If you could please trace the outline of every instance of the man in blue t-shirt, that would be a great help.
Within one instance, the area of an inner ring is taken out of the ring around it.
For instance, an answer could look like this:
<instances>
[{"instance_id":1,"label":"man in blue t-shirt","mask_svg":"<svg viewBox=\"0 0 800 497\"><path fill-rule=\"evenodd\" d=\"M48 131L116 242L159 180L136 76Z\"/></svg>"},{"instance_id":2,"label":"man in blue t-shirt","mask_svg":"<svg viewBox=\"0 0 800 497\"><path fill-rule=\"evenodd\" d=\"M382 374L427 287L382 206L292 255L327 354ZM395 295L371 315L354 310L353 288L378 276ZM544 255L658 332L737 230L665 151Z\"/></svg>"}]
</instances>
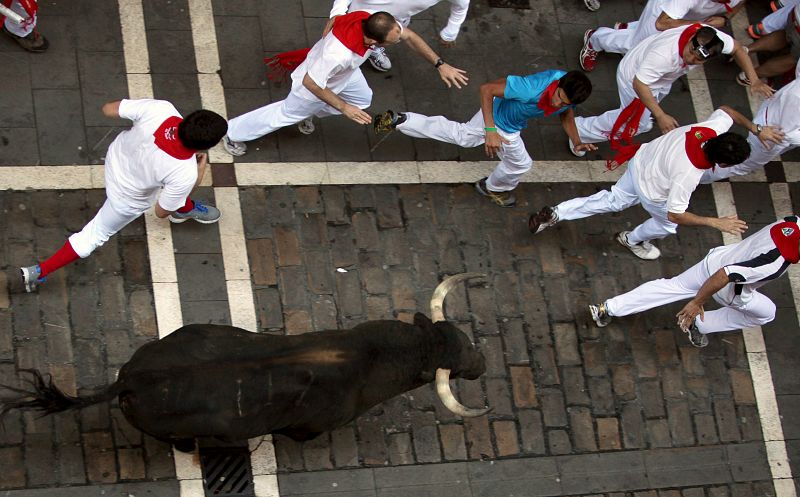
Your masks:
<instances>
[{"instance_id":1,"label":"man in blue t-shirt","mask_svg":"<svg viewBox=\"0 0 800 497\"><path fill-rule=\"evenodd\" d=\"M474 147L484 144L487 156L492 157L497 154L501 161L491 175L478 181L475 185L477 191L502 207L514 207L516 200L513 192L524 173L531 169L533 162L519 133L526 128L529 119L558 114L565 131L577 150L585 151L596 150L594 145L581 143L574 120L574 107L587 99L591 92L591 83L582 72L576 71L548 70L526 76L510 76L483 84L480 88L481 109L466 124L451 121L441 116L431 117L410 112L396 113L390 110L376 117L374 123L376 133L385 132L395 128L404 134L418 138L430 138L464 147Z\"/></svg>"}]
</instances>

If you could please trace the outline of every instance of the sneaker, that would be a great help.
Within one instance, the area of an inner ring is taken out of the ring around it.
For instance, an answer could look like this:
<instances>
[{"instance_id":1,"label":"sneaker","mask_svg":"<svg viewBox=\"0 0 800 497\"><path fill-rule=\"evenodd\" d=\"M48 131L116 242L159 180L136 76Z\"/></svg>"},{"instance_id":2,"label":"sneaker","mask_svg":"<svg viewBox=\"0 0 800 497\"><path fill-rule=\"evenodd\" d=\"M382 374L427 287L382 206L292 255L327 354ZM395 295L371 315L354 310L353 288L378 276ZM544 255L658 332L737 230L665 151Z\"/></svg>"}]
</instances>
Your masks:
<instances>
[{"instance_id":1,"label":"sneaker","mask_svg":"<svg viewBox=\"0 0 800 497\"><path fill-rule=\"evenodd\" d=\"M593 11L593 12L599 10L600 6L600 1L598 0L583 0L584 4L588 10Z\"/></svg>"},{"instance_id":2,"label":"sneaker","mask_svg":"<svg viewBox=\"0 0 800 497\"><path fill-rule=\"evenodd\" d=\"M622 29L627 29L628 27L628 23L626 22L615 22L613 26L613 29L617 30Z\"/></svg>"},{"instance_id":3,"label":"sneaker","mask_svg":"<svg viewBox=\"0 0 800 497\"><path fill-rule=\"evenodd\" d=\"M488 198L500 207L514 207L516 204L516 199L514 195L511 191L497 192L489 190L486 184L487 177L486 177L475 183L475 188L478 193Z\"/></svg>"},{"instance_id":4,"label":"sneaker","mask_svg":"<svg viewBox=\"0 0 800 497\"><path fill-rule=\"evenodd\" d=\"M569 148L572 154L578 157L583 157L586 155L586 151L583 150L579 151L574 148L574 145L572 141L568 137Z\"/></svg>"},{"instance_id":5,"label":"sneaker","mask_svg":"<svg viewBox=\"0 0 800 497\"><path fill-rule=\"evenodd\" d=\"M660 250L648 241L644 241L636 244L631 244L628 240L629 231L624 231L616 234L616 240L622 245L630 250L633 254L642 259L647 260L653 260L660 257Z\"/></svg>"},{"instance_id":6,"label":"sneaker","mask_svg":"<svg viewBox=\"0 0 800 497\"><path fill-rule=\"evenodd\" d=\"M16 35L7 30L5 26L1 29L4 33L15 41L24 49L30 52L39 53L46 51L49 46L49 41L35 29L29 34L23 37Z\"/></svg>"},{"instance_id":7,"label":"sneaker","mask_svg":"<svg viewBox=\"0 0 800 497\"><path fill-rule=\"evenodd\" d=\"M739 85L744 86L750 86L751 82L747 76L746 75L744 71L742 71L736 76L736 81Z\"/></svg>"},{"instance_id":8,"label":"sneaker","mask_svg":"<svg viewBox=\"0 0 800 497\"><path fill-rule=\"evenodd\" d=\"M579 55L579 61L581 66L585 71L590 72L594 70L598 53L593 48L590 42L590 38L595 30L593 29L588 29L584 35L584 43Z\"/></svg>"},{"instance_id":9,"label":"sneaker","mask_svg":"<svg viewBox=\"0 0 800 497\"><path fill-rule=\"evenodd\" d=\"M698 328L694 321L687 330L683 330L687 335L691 344L698 348L702 348L708 346L708 339L706 335L701 333Z\"/></svg>"},{"instance_id":10,"label":"sneaker","mask_svg":"<svg viewBox=\"0 0 800 497\"><path fill-rule=\"evenodd\" d=\"M39 285L46 281L46 277L41 277L41 269L39 265L35 265L33 266L20 268L23 285L26 292L31 293L36 291Z\"/></svg>"},{"instance_id":11,"label":"sneaker","mask_svg":"<svg viewBox=\"0 0 800 497\"><path fill-rule=\"evenodd\" d=\"M388 110L381 114L377 114L374 116L373 123L374 130L376 134L387 133L395 129L399 125L406 121L408 115L401 113L396 113L392 110Z\"/></svg>"},{"instance_id":12,"label":"sneaker","mask_svg":"<svg viewBox=\"0 0 800 497\"><path fill-rule=\"evenodd\" d=\"M589 306L589 310L592 318L598 327L604 327L608 325L612 321L612 317L608 313L605 302L597 305L591 304Z\"/></svg>"},{"instance_id":13,"label":"sneaker","mask_svg":"<svg viewBox=\"0 0 800 497\"><path fill-rule=\"evenodd\" d=\"M760 23L752 24L747 28L747 32L750 37L755 40L759 39L767 34L764 27L763 23L759 22Z\"/></svg>"},{"instance_id":14,"label":"sneaker","mask_svg":"<svg viewBox=\"0 0 800 497\"><path fill-rule=\"evenodd\" d=\"M313 122L312 118L308 118L298 123L298 129L302 134L307 135L312 134L315 130L315 126Z\"/></svg>"},{"instance_id":15,"label":"sneaker","mask_svg":"<svg viewBox=\"0 0 800 497\"><path fill-rule=\"evenodd\" d=\"M169 216L169 220L173 223L182 223L190 219L192 219L202 224L211 224L215 223L220 219L221 215L220 211L215 207L210 205L206 205L200 201L196 200L194 202L194 208L190 211L185 213L175 212Z\"/></svg>"},{"instance_id":16,"label":"sneaker","mask_svg":"<svg viewBox=\"0 0 800 497\"><path fill-rule=\"evenodd\" d=\"M538 213L534 214L529 217L528 226L531 233L537 234L545 229L554 225L559 221L558 215L556 210L549 206L544 206Z\"/></svg>"},{"instance_id":17,"label":"sneaker","mask_svg":"<svg viewBox=\"0 0 800 497\"><path fill-rule=\"evenodd\" d=\"M372 49L372 50L368 60L374 69L380 72L385 72L389 71L392 67L391 61L385 52L385 48L381 47L376 47Z\"/></svg>"},{"instance_id":18,"label":"sneaker","mask_svg":"<svg viewBox=\"0 0 800 497\"><path fill-rule=\"evenodd\" d=\"M233 156L241 156L245 154L247 150L247 145L243 142L237 142L232 140L226 135L222 139L223 146L226 151Z\"/></svg>"},{"instance_id":19,"label":"sneaker","mask_svg":"<svg viewBox=\"0 0 800 497\"><path fill-rule=\"evenodd\" d=\"M780 9L784 7L783 1L779 0L774 0L770 2L770 8L772 12L775 12Z\"/></svg>"}]
</instances>

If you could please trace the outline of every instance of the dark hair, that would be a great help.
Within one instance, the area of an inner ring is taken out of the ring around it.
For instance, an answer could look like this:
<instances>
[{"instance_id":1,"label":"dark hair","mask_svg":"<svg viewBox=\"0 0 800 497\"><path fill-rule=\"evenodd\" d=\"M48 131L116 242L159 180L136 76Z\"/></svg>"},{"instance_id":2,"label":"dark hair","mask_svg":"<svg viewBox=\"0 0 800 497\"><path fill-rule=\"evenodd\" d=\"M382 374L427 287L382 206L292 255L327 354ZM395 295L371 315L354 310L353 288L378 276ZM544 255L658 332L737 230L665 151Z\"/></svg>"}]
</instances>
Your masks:
<instances>
[{"instance_id":1,"label":"dark hair","mask_svg":"<svg viewBox=\"0 0 800 497\"><path fill-rule=\"evenodd\" d=\"M196 150L206 150L216 145L227 133L228 125L226 119L214 112L202 109L193 112L186 117L178 126L178 136L180 140L186 147Z\"/></svg>"},{"instance_id":2,"label":"dark hair","mask_svg":"<svg viewBox=\"0 0 800 497\"><path fill-rule=\"evenodd\" d=\"M717 32L714 28L707 26L703 26L695 33L694 40L696 43L694 47L701 46L703 50L707 52L708 56L703 58L704 61L721 54L724 46L723 41L718 37Z\"/></svg>"},{"instance_id":3,"label":"dark hair","mask_svg":"<svg viewBox=\"0 0 800 497\"><path fill-rule=\"evenodd\" d=\"M574 70L568 72L560 78L558 87L563 89L571 104L579 104L587 100L591 93L592 89L592 85L589 79L583 72Z\"/></svg>"},{"instance_id":4,"label":"dark hair","mask_svg":"<svg viewBox=\"0 0 800 497\"><path fill-rule=\"evenodd\" d=\"M397 24L395 18L387 12L381 11L371 14L366 20L362 21L362 27L365 36L376 41L378 43L384 43L388 35Z\"/></svg>"},{"instance_id":5,"label":"dark hair","mask_svg":"<svg viewBox=\"0 0 800 497\"><path fill-rule=\"evenodd\" d=\"M743 162L750 156L751 148L745 137L732 132L727 132L708 140L705 144L703 149L707 159L716 164L722 164L728 166L739 164Z\"/></svg>"}]
</instances>

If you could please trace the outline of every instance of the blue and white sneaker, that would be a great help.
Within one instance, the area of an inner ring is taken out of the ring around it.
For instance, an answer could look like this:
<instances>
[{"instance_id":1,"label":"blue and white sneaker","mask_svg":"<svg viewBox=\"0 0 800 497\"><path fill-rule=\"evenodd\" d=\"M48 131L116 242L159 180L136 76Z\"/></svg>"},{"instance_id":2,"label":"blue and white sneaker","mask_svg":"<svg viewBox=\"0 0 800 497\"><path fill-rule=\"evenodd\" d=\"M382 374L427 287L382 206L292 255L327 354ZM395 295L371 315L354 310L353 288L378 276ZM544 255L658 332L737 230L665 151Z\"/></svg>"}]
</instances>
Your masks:
<instances>
[{"instance_id":1,"label":"blue and white sneaker","mask_svg":"<svg viewBox=\"0 0 800 497\"><path fill-rule=\"evenodd\" d=\"M20 268L23 283L26 293L34 293L38 288L38 286L46 281L46 277L41 277L41 269L39 265L33 265L35 266L24 267Z\"/></svg>"},{"instance_id":2,"label":"blue and white sneaker","mask_svg":"<svg viewBox=\"0 0 800 497\"><path fill-rule=\"evenodd\" d=\"M168 217L171 223L182 223L190 219L191 219L203 224L213 224L220 220L221 215L220 211L214 206L204 204L200 201L194 200L194 208L190 211L185 213L175 212Z\"/></svg>"}]
</instances>

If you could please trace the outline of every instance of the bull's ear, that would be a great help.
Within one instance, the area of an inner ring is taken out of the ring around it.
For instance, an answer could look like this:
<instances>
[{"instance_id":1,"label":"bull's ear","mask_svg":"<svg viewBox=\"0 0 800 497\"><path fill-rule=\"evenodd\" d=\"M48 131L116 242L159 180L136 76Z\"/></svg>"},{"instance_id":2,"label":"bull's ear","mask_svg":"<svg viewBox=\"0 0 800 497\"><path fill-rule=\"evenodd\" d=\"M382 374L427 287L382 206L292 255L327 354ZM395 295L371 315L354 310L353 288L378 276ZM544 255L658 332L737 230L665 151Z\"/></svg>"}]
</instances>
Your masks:
<instances>
[{"instance_id":1,"label":"bull's ear","mask_svg":"<svg viewBox=\"0 0 800 497\"><path fill-rule=\"evenodd\" d=\"M429 327L433 325L432 321L425 315L417 311L414 316L414 325L424 329Z\"/></svg>"}]
</instances>

